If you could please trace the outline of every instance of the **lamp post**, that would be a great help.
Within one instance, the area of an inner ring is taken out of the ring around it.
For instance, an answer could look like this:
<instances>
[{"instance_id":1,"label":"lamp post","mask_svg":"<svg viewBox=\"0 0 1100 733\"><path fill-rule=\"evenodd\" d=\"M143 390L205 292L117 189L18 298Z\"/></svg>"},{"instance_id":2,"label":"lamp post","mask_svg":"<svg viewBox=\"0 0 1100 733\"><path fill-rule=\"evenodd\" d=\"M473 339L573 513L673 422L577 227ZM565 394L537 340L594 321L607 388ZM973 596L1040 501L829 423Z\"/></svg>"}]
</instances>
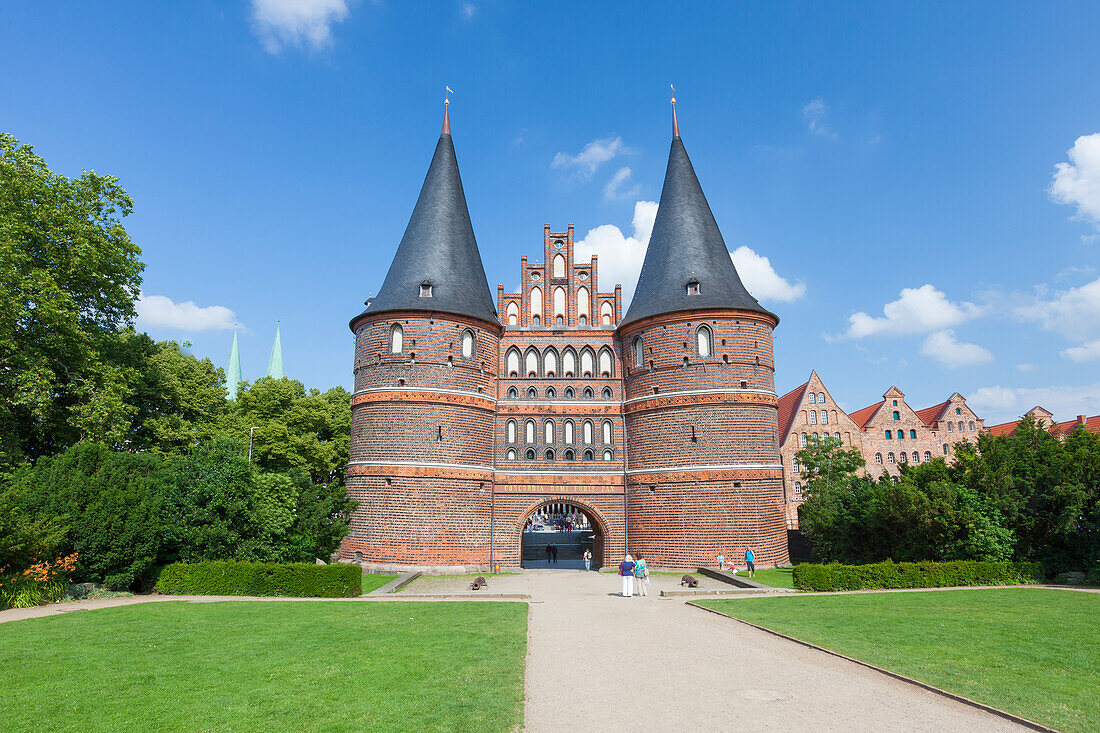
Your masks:
<instances>
[{"instance_id":1,"label":"lamp post","mask_svg":"<svg viewBox=\"0 0 1100 733\"><path fill-rule=\"evenodd\" d=\"M251 426L250 429L249 452L248 453L248 464L251 464L252 451L253 445L253 435L258 426Z\"/></svg>"}]
</instances>

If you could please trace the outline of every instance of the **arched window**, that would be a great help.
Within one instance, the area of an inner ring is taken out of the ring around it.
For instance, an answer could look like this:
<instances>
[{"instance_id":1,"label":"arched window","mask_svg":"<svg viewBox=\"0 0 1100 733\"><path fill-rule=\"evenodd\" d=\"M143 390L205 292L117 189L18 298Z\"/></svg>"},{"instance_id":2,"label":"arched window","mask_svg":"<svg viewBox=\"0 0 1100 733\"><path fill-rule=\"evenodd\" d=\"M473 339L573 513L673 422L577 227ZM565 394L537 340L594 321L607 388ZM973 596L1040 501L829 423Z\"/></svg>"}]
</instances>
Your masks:
<instances>
[{"instance_id":1,"label":"arched window","mask_svg":"<svg viewBox=\"0 0 1100 733\"><path fill-rule=\"evenodd\" d=\"M519 377L520 361L520 354L517 348L513 348L508 351L506 359L506 369L509 377Z\"/></svg>"},{"instance_id":2,"label":"arched window","mask_svg":"<svg viewBox=\"0 0 1100 733\"><path fill-rule=\"evenodd\" d=\"M896 462L895 455L893 452L889 452L887 456L887 459L888 463L893 464Z\"/></svg>"},{"instance_id":3,"label":"arched window","mask_svg":"<svg viewBox=\"0 0 1100 733\"><path fill-rule=\"evenodd\" d=\"M536 455L534 449L527 449L525 453L525 458L528 460L534 460Z\"/></svg>"},{"instance_id":4,"label":"arched window","mask_svg":"<svg viewBox=\"0 0 1100 733\"><path fill-rule=\"evenodd\" d=\"M399 324L393 324L390 330L390 353L401 353L403 349L403 327Z\"/></svg>"},{"instance_id":5,"label":"arched window","mask_svg":"<svg viewBox=\"0 0 1100 733\"><path fill-rule=\"evenodd\" d=\"M912 460L914 464L920 463L920 459L919 452L915 451L912 454Z\"/></svg>"},{"instance_id":6,"label":"arched window","mask_svg":"<svg viewBox=\"0 0 1100 733\"><path fill-rule=\"evenodd\" d=\"M475 336L472 330L467 330L463 332L461 343L461 353L464 358L473 358L475 351Z\"/></svg>"},{"instance_id":7,"label":"arched window","mask_svg":"<svg viewBox=\"0 0 1100 733\"><path fill-rule=\"evenodd\" d=\"M606 461L613 461L613 450L605 450L603 454L603 459Z\"/></svg>"},{"instance_id":8,"label":"arched window","mask_svg":"<svg viewBox=\"0 0 1100 733\"><path fill-rule=\"evenodd\" d=\"M514 448L510 448L507 452L507 460L515 460L517 456L517 452Z\"/></svg>"},{"instance_id":9,"label":"arched window","mask_svg":"<svg viewBox=\"0 0 1100 733\"><path fill-rule=\"evenodd\" d=\"M898 411L893 411L892 415L894 421L900 420L900 412Z\"/></svg>"},{"instance_id":10,"label":"arched window","mask_svg":"<svg viewBox=\"0 0 1100 733\"><path fill-rule=\"evenodd\" d=\"M925 451L924 456L924 460L928 461L932 459L931 453L929 451Z\"/></svg>"},{"instance_id":11,"label":"arched window","mask_svg":"<svg viewBox=\"0 0 1100 733\"><path fill-rule=\"evenodd\" d=\"M611 325L613 318L613 308L610 302L604 301L601 305L601 323L605 325Z\"/></svg>"},{"instance_id":12,"label":"arched window","mask_svg":"<svg viewBox=\"0 0 1100 733\"><path fill-rule=\"evenodd\" d=\"M586 387L583 392L583 399L593 399L594 396L593 391L590 387Z\"/></svg>"},{"instance_id":13,"label":"arched window","mask_svg":"<svg viewBox=\"0 0 1100 733\"><path fill-rule=\"evenodd\" d=\"M582 442L585 444L591 444L593 441L593 424L590 420L583 423Z\"/></svg>"},{"instance_id":14,"label":"arched window","mask_svg":"<svg viewBox=\"0 0 1100 733\"><path fill-rule=\"evenodd\" d=\"M600 351L598 358L600 377L609 377L613 376L613 362L612 353L610 349L605 348Z\"/></svg>"},{"instance_id":15,"label":"arched window","mask_svg":"<svg viewBox=\"0 0 1100 733\"><path fill-rule=\"evenodd\" d=\"M558 372L558 356L556 351L551 348L544 355L544 371L543 373L545 377L555 377Z\"/></svg>"},{"instance_id":16,"label":"arched window","mask_svg":"<svg viewBox=\"0 0 1100 733\"><path fill-rule=\"evenodd\" d=\"M581 375L584 377L589 377L593 376L594 366L594 354L591 349L585 348L587 349L582 350L580 357L581 367Z\"/></svg>"},{"instance_id":17,"label":"arched window","mask_svg":"<svg viewBox=\"0 0 1100 733\"><path fill-rule=\"evenodd\" d=\"M821 410L820 412L821 420L821 424L828 424L829 422L828 415L826 410Z\"/></svg>"},{"instance_id":18,"label":"arched window","mask_svg":"<svg viewBox=\"0 0 1100 733\"><path fill-rule=\"evenodd\" d=\"M507 318L509 325L517 325L519 321L519 306L515 301L511 301L507 307Z\"/></svg>"},{"instance_id":19,"label":"arched window","mask_svg":"<svg viewBox=\"0 0 1100 733\"><path fill-rule=\"evenodd\" d=\"M545 460L552 461L555 457L555 452L551 449L547 449L545 452Z\"/></svg>"},{"instance_id":20,"label":"arched window","mask_svg":"<svg viewBox=\"0 0 1100 733\"><path fill-rule=\"evenodd\" d=\"M516 387L511 387L508 391L508 398L513 399L518 398L518 392Z\"/></svg>"},{"instance_id":21,"label":"arched window","mask_svg":"<svg viewBox=\"0 0 1100 733\"><path fill-rule=\"evenodd\" d=\"M906 464L908 462L908 458L906 453L905 452L901 452L899 456L900 463Z\"/></svg>"},{"instance_id":22,"label":"arched window","mask_svg":"<svg viewBox=\"0 0 1100 733\"><path fill-rule=\"evenodd\" d=\"M806 433L802 433L801 436L801 447L807 447L808 441L808 436Z\"/></svg>"},{"instance_id":23,"label":"arched window","mask_svg":"<svg viewBox=\"0 0 1100 733\"><path fill-rule=\"evenodd\" d=\"M553 265L552 276L558 278L565 277L565 266L566 262L564 256L559 253L553 258Z\"/></svg>"},{"instance_id":24,"label":"arched window","mask_svg":"<svg viewBox=\"0 0 1100 733\"><path fill-rule=\"evenodd\" d=\"M945 455L949 455L950 453L950 449L949 445L945 443L942 447L944 456Z\"/></svg>"},{"instance_id":25,"label":"arched window","mask_svg":"<svg viewBox=\"0 0 1100 733\"><path fill-rule=\"evenodd\" d=\"M815 426L818 422L817 413L814 409L809 412L809 419L810 417L809 423Z\"/></svg>"},{"instance_id":26,"label":"arched window","mask_svg":"<svg viewBox=\"0 0 1100 733\"><path fill-rule=\"evenodd\" d=\"M525 358L525 372L528 377L538 377L538 368L539 356L537 351L533 349L529 349L526 353Z\"/></svg>"},{"instance_id":27,"label":"arched window","mask_svg":"<svg viewBox=\"0 0 1100 733\"><path fill-rule=\"evenodd\" d=\"M559 286L554 291L553 300L555 317L564 319L566 311L566 298L565 289Z\"/></svg>"},{"instance_id":28,"label":"arched window","mask_svg":"<svg viewBox=\"0 0 1100 733\"><path fill-rule=\"evenodd\" d=\"M898 440L903 440L905 437L905 431L900 429L897 432L897 436L896 436Z\"/></svg>"},{"instance_id":29,"label":"arched window","mask_svg":"<svg viewBox=\"0 0 1100 733\"><path fill-rule=\"evenodd\" d=\"M563 432L564 436L563 441L566 444L570 445L574 444L574 423L572 420L568 420L564 423Z\"/></svg>"},{"instance_id":30,"label":"arched window","mask_svg":"<svg viewBox=\"0 0 1100 733\"><path fill-rule=\"evenodd\" d=\"M876 453L875 456L875 460L876 464L880 464L880 466L883 462L883 458L881 453Z\"/></svg>"},{"instance_id":31,"label":"arched window","mask_svg":"<svg viewBox=\"0 0 1100 733\"><path fill-rule=\"evenodd\" d=\"M644 367L644 359L643 342L641 336L636 336L633 341L633 364L635 368L640 368Z\"/></svg>"},{"instance_id":32,"label":"arched window","mask_svg":"<svg viewBox=\"0 0 1100 733\"><path fill-rule=\"evenodd\" d=\"M538 319L542 312L542 293L540 288L536 287L530 291L530 311L533 323L538 323Z\"/></svg>"},{"instance_id":33,"label":"arched window","mask_svg":"<svg viewBox=\"0 0 1100 733\"><path fill-rule=\"evenodd\" d=\"M592 450L585 450L583 454L583 460L588 461L592 461L594 458L594 454Z\"/></svg>"},{"instance_id":34,"label":"arched window","mask_svg":"<svg viewBox=\"0 0 1100 733\"><path fill-rule=\"evenodd\" d=\"M969 431L973 432L974 430L975 432L975 422L970 420L969 425Z\"/></svg>"},{"instance_id":35,"label":"arched window","mask_svg":"<svg viewBox=\"0 0 1100 733\"><path fill-rule=\"evenodd\" d=\"M562 371L564 376L569 377L575 376L576 368L576 355L571 347L567 347L563 353L562 358Z\"/></svg>"},{"instance_id":36,"label":"arched window","mask_svg":"<svg viewBox=\"0 0 1100 733\"><path fill-rule=\"evenodd\" d=\"M886 439L892 439L892 432L889 430L885 430L884 433Z\"/></svg>"},{"instance_id":37,"label":"arched window","mask_svg":"<svg viewBox=\"0 0 1100 733\"><path fill-rule=\"evenodd\" d=\"M799 462L796 456L795 458L792 459L792 471L797 474L799 471Z\"/></svg>"},{"instance_id":38,"label":"arched window","mask_svg":"<svg viewBox=\"0 0 1100 733\"><path fill-rule=\"evenodd\" d=\"M602 393L603 399L608 400L613 399L613 390L609 387L604 387Z\"/></svg>"},{"instance_id":39,"label":"arched window","mask_svg":"<svg viewBox=\"0 0 1100 733\"><path fill-rule=\"evenodd\" d=\"M575 394L574 389L571 387L567 387L564 393L564 399L575 399Z\"/></svg>"},{"instance_id":40,"label":"arched window","mask_svg":"<svg viewBox=\"0 0 1100 733\"><path fill-rule=\"evenodd\" d=\"M813 432L812 436L815 442L820 440L820 436L817 432Z\"/></svg>"},{"instance_id":41,"label":"arched window","mask_svg":"<svg viewBox=\"0 0 1100 733\"><path fill-rule=\"evenodd\" d=\"M795 482L794 486L794 490L796 494L801 494L801 483L799 482Z\"/></svg>"},{"instance_id":42,"label":"arched window","mask_svg":"<svg viewBox=\"0 0 1100 733\"><path fill-rule=\"evenodd\" d=\"M697 328L696 333L696 340L697 352L700 357L710 357L712 350L712 336L709 327L702 325Z\"/></svg>"},{"instance_id":43,"label":"arched window","mask_svg":"<svg viewBox=\"0 0 1100 733\"><path fill-rule=\"evenodd\" d=\"M958 429L959 433L964 431L964 422L959 420L958 425Z\"/></svg>"},{"instance_id":44,"label":"arched window","mask_svg":"<svg viewBox=\"0 0 1100 733\"><path fill-rule=\"evenodd\" d=\"M588 317L590 313L590 303L589 292L587 288L582 287L577 289L577 309L578 315L584 319L582 322L587 323Z\"/></svg>"},{"instance_id":45,"label":"arched window","mask_svg":"<svg viewBox=\"0 0 1100 733\"><path fill-rule=\"evenodd\" d=\"M549 387L546 391L546 399L556 399L556 392L553 387Z\"/></svg>"},{"instance_id":46,"label":"arched window","mask_svg":"<svg viewBox=\"0 0 1100 733\"><path fill-rule=\"evenodd\" d=\"M825 403L825 395L823 392L819 392L818 395L818 401L821 405Z\"/></svg>"},{"instance_id":47,"label":"arched window","mask_svg":"<svg viewBox=\"0 0 1100 733\"><path fill-rule=\"evenodd\" d=\"M506 442L511 443L515 443L517 434L517 423L513 420L508 420L506 428Z\"/></svg>"},{"instance_id":48,"label":"arched window","mask_svg":"<svg viewBox=\"0 0 1100 733\"><path fill-rule=\"evenodd\" d=\"M550 444L554 443L554 422L551 420L547 420L544 424L544 435L545 443Z\"/></svg>"},{"instance_id":49,"label":"arched window","mask_svg":"<svg viewBox=\"0 0 1100 733\"><path fill-rule=\"evenodd\" d=\"M575 454L573 450L566 450L564 456L565 460L571 461L575 460Z\"/></svg>"},{"instance_id":50,"label":"arched window","mask_svg":"<svg viewBox=\"0 0 1100 733\"><path fill-rule=\"evenodd\" d=\"M535 424L534 420L528 420L525 424L525 435L526 443L531 444L535 443Z\"/></svg>"},{"instance_id":51,"label":"arched window","mask_svg":"<svg viewBox=\"0 0 1100 733\"><path fill-rule=\"evenodd\" d=\"M841 436L839 432L835 432L834 434L834 438L839 441L841 440Z\"/></svg>"},{"instance_id":52,"label":"arched window","mask_svg":"<svg viewBox=\"0 0 1100 733\"><path fill-rule=\"evenodd\" d=\"M605 420L602 425L602 431L603 443L606 445L612 445L612 424L610 420Z\"/></svg>"},{"instance_id":53,"label":"arched window","mask_svg":"<svg viewBox=\"0 0 1100 733\"><path fill-rule=\"evenodd\" d=\"M914 430L910 430L910 438L912 439L916 439L916 431Z\"/></svg>"},{"instance_id":54,"label":"arched window","mask_svg":"<svg viewBox=\"0 0 1100 733\"><path fill-rule=\"evenodd\" d=\"M530 387L527 391L527 397L530 399L537 399L537 391L535 387Z\"/></svg>"},{"instance_id":55,"label":"arched window","mask_svg":"<svg viewBox=\"0 0 1100 733\"><path fill-rule=\"evenodd\" d=\"M811 392L808 395L808 402L811 404L816 404L816 397L815 393Z\"/></svg>"}]
</instances>

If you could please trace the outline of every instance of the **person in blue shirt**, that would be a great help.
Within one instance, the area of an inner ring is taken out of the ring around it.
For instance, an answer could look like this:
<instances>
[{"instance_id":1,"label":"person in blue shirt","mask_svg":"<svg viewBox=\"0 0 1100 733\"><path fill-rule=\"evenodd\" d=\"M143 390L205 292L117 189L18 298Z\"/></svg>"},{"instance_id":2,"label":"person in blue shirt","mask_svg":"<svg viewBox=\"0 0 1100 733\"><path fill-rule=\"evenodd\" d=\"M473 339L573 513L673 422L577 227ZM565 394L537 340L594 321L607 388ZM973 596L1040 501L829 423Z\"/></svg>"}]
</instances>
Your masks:
<instances>
[{"instance_id":1,"label":"person in blue shirt","mask_svg":"<svg viewBox=\"0 0 1100 733\"><path fill-rule=\"evenodd\" d=\"M647 596L646 582L648 581L648 571L646 561L640 555L635 559L634 572L636 594L640 596Z\"/></svg>"},{"instance_id":2,"label":"person in blue shirt","mask_svg":"<svg viewBox=\"0 0 1100 733\"><path fill-rule=\"evenodd\" d=\"M754 560L754 554L752 549L746 549L745 556L746 561L749 573L749 577L754 577L755 573Z\"/></svg>"},{"instance_id":3,"label":"person in blue shirt","mask_svg":"<svg viewBox=\"0 0 1100 733\"><path fill-rule=\"evenodd\" d=\"M619 574L622 579L622 597L631 597L633 588L635 564L630 554L626 554L624 561L619 565Z\"/></svg>"}]
</instances>

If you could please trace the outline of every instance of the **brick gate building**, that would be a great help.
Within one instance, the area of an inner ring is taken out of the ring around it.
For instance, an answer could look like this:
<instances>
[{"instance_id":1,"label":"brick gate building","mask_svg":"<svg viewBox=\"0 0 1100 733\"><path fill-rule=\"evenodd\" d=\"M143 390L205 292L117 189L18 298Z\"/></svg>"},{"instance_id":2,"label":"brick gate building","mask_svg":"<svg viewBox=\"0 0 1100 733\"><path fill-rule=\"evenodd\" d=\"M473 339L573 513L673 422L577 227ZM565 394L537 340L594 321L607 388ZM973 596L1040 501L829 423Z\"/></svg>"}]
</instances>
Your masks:
<instances>
[{"instance_id":1,"label":"brick gate building","mask_svg":"<svg viewBox=\"0 0 1100 733\"><path fill-rule=\"evenodd\" d=\"M772 345L778 318L759 305L741 283L675 126L662 196L635 295L624 317L620 286L600 288L598 261L575 262L573 225L558 233L544 226L542 263L520 262L520 292L490 294L467 209L446 113L443 130L414 211L380 291L350 323L356 338L348 492L359 504L341 550L341 559L385 566L519 566L524 523L545 505L567 503L587 516L595 532L595 565L615 564L629 547L659 566L689 566L753 549L760 563L788 563Z\"/></svg>"}]
</instances>

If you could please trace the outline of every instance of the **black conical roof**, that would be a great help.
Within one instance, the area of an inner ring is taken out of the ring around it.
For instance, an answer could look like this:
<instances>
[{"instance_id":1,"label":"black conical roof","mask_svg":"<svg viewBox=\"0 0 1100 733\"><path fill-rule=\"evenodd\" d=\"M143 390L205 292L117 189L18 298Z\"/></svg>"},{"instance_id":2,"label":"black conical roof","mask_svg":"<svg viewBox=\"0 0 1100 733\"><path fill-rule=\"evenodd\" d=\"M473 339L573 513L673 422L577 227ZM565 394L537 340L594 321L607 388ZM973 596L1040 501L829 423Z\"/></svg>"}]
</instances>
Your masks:
<instances>
[{"instance_id":1,"label":"black conical roof","mask_svg":"<svg viewBox=\"0 0 1100 733\"><path fill-rule=\"evenodd\" d=\"M451 135L445 130L439 140L414 210L380 290L360 316L396 310L418 310L459 314L495 323L497 316L473 230L461 181ZM431 286L431 297L420 297L423 283Z\"/></svg>"},{"instance_id":2,"label":"black conical roof","mask_svg":"<svg viewBox=\"0 0 1100 733\"><path fill-rule=\"evenodd\" d=\"M740 279L680 137L676 135L673 139L659 206L636 289L621 326L650 316L687 310L708 309L740 309L775 316L764 308L749 294ZM688 283L698 282L698 295L688 295Z\"/></svg>"}]
</instances>

